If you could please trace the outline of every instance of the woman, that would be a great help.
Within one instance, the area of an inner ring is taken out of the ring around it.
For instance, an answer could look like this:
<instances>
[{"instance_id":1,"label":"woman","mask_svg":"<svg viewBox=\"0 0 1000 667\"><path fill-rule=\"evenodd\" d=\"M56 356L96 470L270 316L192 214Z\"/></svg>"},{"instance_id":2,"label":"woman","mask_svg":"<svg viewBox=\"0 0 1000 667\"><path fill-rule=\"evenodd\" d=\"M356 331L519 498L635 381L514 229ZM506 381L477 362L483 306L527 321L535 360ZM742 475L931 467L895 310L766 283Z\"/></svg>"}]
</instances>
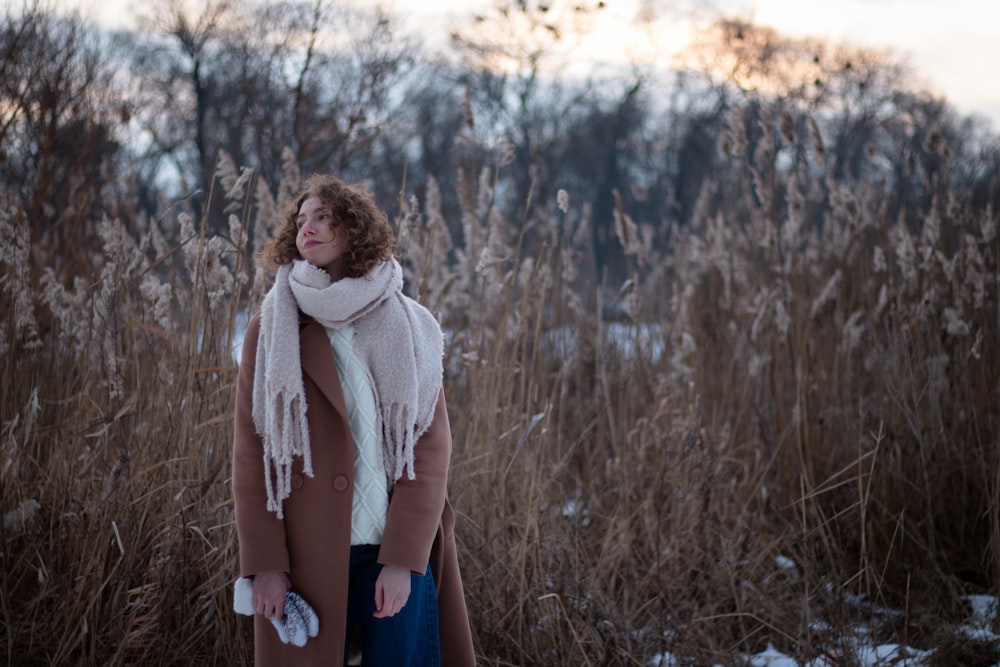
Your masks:
<instances>
[{"instance_id":1,"label":"woman","mask_svg":"<svg viewBox=\"0 0 1000 667\"><path fill-rule=\"evenodd\" d=\"M313 175L262 253L263 264L278 268L275 283L246 331L237 387L232 484L239 541L241 577L252 579L256 665L333 665L346 660L351 643L360 648L364 665L472 665L475 661L453 534L454 517L445 492L452 442L442 386L442 335L429 311L402 294L401 268L393 257L394 243L391 227L368 191L332 176ZM288 592L298 593L319 618L319 632L301 647L283 642L270 619L282 620Z\"/></svg>"}]
</instances>

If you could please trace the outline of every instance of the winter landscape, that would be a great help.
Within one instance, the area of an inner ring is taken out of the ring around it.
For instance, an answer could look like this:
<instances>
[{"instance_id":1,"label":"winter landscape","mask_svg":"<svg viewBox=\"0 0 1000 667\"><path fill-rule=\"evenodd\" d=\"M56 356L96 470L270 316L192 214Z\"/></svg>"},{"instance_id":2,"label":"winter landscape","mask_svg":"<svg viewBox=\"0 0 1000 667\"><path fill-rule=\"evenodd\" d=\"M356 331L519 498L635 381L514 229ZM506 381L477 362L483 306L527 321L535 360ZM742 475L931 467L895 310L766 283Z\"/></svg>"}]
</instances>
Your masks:
<instances>
[{"instance_id":1,"label":"winter landscape","mask_svg":"<svg viewBox=\"0 0 1000 667\"><path fill-rule=\"evenodd\" d=\"M605 3L501 3L455 27L443 52L430 52L394 13L330 3L171 2L129 30L112 32L39 3L6 9L0 39L0 458L1 653L9 665L251 665L251 622L231 611L237 546L229 484L234 390L242 331L272 279L253 259L306 174L326 170L369 185L394 224L408 292L436 314L446 332L445 387L454 442L449 490L477 653L482 665L769 666L981 666L1000 665L1000 134L914 83L905 64L870 49L783 34L739 17L707 20L686 61L661 70L643 62L560 78L564 46L598 22Z\"/></svg>"}]
</instances>

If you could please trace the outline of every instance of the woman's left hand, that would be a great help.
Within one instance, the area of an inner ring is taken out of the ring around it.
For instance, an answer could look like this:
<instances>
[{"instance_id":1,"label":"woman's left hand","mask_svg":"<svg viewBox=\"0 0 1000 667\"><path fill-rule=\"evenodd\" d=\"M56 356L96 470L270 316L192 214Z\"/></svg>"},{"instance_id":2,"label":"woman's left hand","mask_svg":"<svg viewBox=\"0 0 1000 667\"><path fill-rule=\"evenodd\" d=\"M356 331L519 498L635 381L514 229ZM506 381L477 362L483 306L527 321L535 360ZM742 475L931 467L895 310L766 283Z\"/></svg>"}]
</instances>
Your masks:
<instances>
[{"instance_id":1,"label":"woman's left hand","mask_svg":"<svg viewBox=\"0 0 1000 667\"><path fill-rule=\"evenodd\" d=\"M406 605L410 592L410 571L406 568L394 565L384 565L376 581L375 588L375 603L376 607L375 618L387 618L395 615Z\"/></svg>"}]
</instances>

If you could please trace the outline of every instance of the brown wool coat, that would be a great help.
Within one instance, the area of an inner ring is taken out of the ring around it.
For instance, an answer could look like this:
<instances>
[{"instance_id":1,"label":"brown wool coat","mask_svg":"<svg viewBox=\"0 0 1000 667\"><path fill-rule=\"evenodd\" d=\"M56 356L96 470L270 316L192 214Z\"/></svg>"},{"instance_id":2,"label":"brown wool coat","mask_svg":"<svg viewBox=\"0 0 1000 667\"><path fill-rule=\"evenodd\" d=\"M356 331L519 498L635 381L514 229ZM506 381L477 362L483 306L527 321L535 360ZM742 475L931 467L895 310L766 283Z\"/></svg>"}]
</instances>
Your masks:
<instances>
[{"instance_id":1,"label":"brown wool coat","mask_svg":"<svg viewBox=\"0 0 1000 667\"><path fill-rule=\"evenodd\" d=\"M300 459L293 470L291 495L284 502L284 521L266 509L262 446L252 421L252 389L260 324L259 313L250 322L245 337L237 387L232 479L239 544L239 570L242 577L265 571L287 571L293 588L313 606L320 620L320 633L301 648L281 643L269 621L260 615L254 616L255 664L259 667L341 665L343 660L354 469L354 449L336 364L325 329L311 318L302 318L300 341L314 477L304 476ZM430 562L438 591L442 666L463 667L476 664L454 539L454 516L447 498L446 487L452 442L443 392L438 402L433 423L415 446L415 478L397 480L392 493L378 562L396 564L422 574Z\"/></svg>"}]
</instances>

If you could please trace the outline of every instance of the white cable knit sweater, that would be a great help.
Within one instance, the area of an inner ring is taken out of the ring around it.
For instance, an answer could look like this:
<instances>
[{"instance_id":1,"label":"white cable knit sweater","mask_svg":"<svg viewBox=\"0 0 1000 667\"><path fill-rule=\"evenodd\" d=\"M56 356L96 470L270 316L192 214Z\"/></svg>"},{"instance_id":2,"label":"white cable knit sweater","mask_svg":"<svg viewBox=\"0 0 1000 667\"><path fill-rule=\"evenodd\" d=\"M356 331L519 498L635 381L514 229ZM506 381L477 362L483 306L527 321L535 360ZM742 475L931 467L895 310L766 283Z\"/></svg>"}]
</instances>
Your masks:
<instances>
[{"instance_id":1,"label":"white cable knit sweater","mask_svg":"<svg viewBox=\"0 0 1000 667\"><path fill-rule=\"evenodd\" d=\"M368 370L355 354L353 339L355 335L355 328L349 324L336 328L326 328L340 377L349 421L355 446L355 483L353 492L351 545L380 544L388 511L388 493L381 448L376 437L378 426L375 398Z\"/></svg>"}]
</instances>

